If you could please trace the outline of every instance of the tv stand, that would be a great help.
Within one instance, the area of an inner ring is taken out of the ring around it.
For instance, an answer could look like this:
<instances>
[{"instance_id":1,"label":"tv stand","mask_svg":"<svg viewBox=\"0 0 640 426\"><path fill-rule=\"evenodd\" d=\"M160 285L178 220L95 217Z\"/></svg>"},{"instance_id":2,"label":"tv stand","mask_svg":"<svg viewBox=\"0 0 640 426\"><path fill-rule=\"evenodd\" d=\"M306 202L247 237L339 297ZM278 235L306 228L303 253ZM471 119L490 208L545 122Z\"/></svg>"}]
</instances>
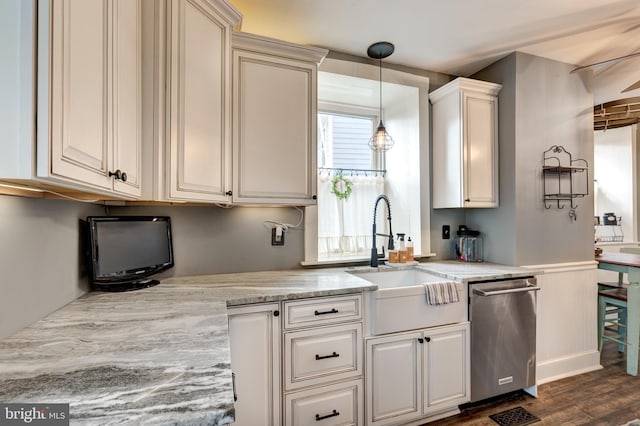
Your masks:
<instances>
[{"instance_id":1,"label":"tv stand","mask_svg":"<svg viewBox=\"0 0 640 426\"><path fill-rule=\"evenodd\" d=\"M161 282L157 280L145 280L143 281L138 281L125 283L103 284L95 284L91 287L97 291L114 292L121 292L139 290L157 285Z\"/></svg>"}]
</instances>

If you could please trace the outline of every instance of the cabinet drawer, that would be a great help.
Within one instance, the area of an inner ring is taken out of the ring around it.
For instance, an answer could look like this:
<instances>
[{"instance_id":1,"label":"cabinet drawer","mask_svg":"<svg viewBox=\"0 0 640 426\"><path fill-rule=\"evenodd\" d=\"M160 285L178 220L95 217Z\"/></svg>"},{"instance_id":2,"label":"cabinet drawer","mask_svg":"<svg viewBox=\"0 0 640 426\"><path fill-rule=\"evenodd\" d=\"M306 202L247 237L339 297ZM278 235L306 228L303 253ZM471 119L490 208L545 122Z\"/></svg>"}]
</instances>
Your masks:
<instances>
[{"instance_id":1,"label":"cabinet drawer","mask_svg":"<svg viewBox=\"0 0 640 426\"><path fill-rule=\"evenodd\" d=\"M284 329L288 329L350 321L361 320L362 316L362 296L360 294L351 296L330 297L316 298L284 303L285 317Z\"/></svg>"},{"instance_id":2,"label":"cabinet drawer","mask_svg":"<svg viewBox=\"0 0 640 426\"><path fill-rule=\"evenodd\" d=\"M349 382L341 383L288 394L285 403L285 425L290 426L312 425L325 426L341 425L342 426L363 424L363 409L362 380L354 380Z\"/></svg>"},{"instance_id":3,"label":"cabinet drawer","mask_svg":"<svg viewBox=\"0 0 640 426\"><path fill-rule=\"evenodd\" d=\"M362 323L356 323L336 326L317 328L285 334L284 350L285 354L285 388L289 390L311 385L349 378L360 375L362 371Z\"/></svg>"}]
</instances>

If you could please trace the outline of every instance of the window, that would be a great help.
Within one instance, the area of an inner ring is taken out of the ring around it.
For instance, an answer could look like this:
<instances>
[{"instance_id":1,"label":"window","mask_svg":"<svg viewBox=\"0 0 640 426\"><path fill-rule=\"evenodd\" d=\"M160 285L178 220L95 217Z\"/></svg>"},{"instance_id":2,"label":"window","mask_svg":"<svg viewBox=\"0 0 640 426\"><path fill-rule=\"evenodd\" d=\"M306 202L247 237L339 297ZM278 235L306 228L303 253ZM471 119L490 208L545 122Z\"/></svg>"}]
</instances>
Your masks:
<instances>
[{"instance_id":1,"label":"window","mask_svg":"<svg viewBox=\"0 0 640 426\"><path fill-rule=\"evenodd\" d=\"M369 149L368 141L378 123L380 82L378 67L371 65L328 58L322 62L318 75L317 160L318 168L318 205L305 207L305 265L340 263L353 260L364 261L369 259L372 242L373 209L377 195L384 194L391 200L393 232L411 236L416 256L430 255L429 230L430 226L429 203L428 78L388 69L383 70L383 112L385 125L396 142L393 148L382 155L378 155ZM380 203L376 220L377 232L387 234L386 206ZM387 237L376 237L376 246L379 252L387 243ZM348 180L352 190L348 197L344 180ZM336 191L344 197L336 197Z\"/></svg>"},{"instance_id":2,"label":"window","mask_svg":"<svg viewBox=\"0 0 640 426\"><path fill-rule=\"evenodd\" d=\"M318 113L318 181L318 259L362 257L369 255L372 244L371 224L361 219L370 215L372 201L380 194L384 193L384 171L373 167L381 162L381 156L376 156L368 145L377 117L327 112Z\"/></svg>"}]
</instances>

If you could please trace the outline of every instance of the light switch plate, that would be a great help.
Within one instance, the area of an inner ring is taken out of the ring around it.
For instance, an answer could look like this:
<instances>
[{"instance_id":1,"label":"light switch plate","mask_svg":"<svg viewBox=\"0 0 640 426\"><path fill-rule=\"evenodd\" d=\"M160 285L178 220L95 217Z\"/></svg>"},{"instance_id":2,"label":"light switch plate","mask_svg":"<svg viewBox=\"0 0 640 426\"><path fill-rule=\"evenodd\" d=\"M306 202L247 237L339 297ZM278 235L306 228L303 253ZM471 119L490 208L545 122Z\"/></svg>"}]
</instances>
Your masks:
<instances>
[{"instance_id":1,"label":"light switch plate","mask_svg":"<svg viewBox=\"0 0 640 426\"><path fill-rule=\"evenodd\" d=\"M442 239L450 239L450 225L443 225L442 228Z\"/></svg>"}]
</instances>

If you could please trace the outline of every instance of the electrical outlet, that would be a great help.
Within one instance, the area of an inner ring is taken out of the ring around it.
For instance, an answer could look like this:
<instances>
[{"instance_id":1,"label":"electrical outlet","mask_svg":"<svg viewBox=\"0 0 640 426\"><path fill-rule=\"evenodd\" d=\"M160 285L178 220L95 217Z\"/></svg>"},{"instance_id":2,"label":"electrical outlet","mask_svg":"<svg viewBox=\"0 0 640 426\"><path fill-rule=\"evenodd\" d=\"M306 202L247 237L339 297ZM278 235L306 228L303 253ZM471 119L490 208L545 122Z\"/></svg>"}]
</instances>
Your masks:
<instances>
[{"instance_id":1,"label":"electrical outlet","mask_svg":"<svg viewBox=\"0 0 640 426\"><path fill-rule=\"evenodd\" d=\"M442 239L450 239L450 225L443 225L442 228Z\"/></svg>"},{"instance_id":2,"label":"electrical outlet","mask_svg":"<svg viewBox=\"0 0 640 426\"><path fill-rule=\"evenodd\" d=\"M272 228L271 239L271 245L274 246L284 246L285 234L282 228L280 227L274 227Z\"/></svg>"}]
</instances>

